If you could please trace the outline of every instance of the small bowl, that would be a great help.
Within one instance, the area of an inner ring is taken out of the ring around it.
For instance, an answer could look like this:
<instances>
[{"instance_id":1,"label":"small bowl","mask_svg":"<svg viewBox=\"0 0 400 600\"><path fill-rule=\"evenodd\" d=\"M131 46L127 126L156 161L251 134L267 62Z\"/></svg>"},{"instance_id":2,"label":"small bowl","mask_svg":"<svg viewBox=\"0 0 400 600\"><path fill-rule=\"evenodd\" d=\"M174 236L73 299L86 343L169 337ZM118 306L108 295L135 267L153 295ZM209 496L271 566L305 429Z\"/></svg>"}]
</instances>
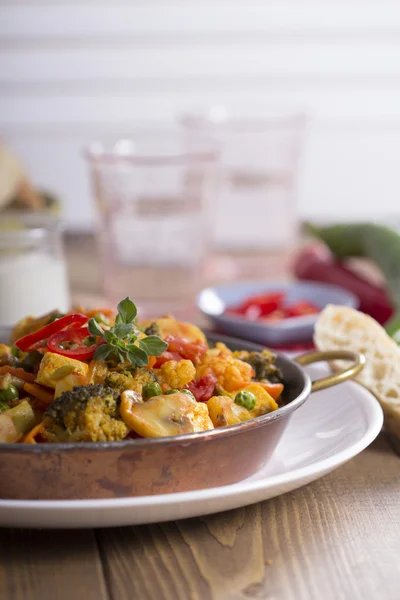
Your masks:
<instances>
[{"instance_id":1,"label":"small bowl","mask_svg":"<svg viewBox=\"0 0 400 600\"><path fill-rule=\"evenodd\" d=\"M225 309L236 306L254 294L280 292L284 292L289 303L304 300L310 301L322 310L327 304L342 305L357 308L359 304L358 298L350 292L337 286L314 282L302 281L289 283L273 282L244 282L224 285L203 289L197 298L197 305L200 311L210 319L220 332L262 344L274 346L282 346L295 343L310 341L313 335L314 327L318 314L288 318L280 321L251 321L243 317L224 314Z\"/></svg>"}]
</instances>

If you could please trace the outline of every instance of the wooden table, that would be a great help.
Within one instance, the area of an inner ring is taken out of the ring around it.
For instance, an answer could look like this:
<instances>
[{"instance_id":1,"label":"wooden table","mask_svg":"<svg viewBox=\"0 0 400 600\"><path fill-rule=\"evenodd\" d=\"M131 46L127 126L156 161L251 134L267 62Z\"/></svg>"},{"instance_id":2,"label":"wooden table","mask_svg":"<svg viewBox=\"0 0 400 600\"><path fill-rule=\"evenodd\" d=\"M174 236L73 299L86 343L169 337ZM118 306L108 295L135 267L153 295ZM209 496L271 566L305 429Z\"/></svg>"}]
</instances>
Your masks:
<instances>
[{"instance_id":1,"label":"wooden table","mask_svg":"<svg viewBox=\"0 0 400 600\"><path fill-rule=\"evenodd\" d=\"M64 531L0 530L0 600L187 600L400 600L400 459L394 444L382 434L373 445L347 464L312 484L274 499L244 508L207 517L157 525L96 530ZM94 298L97 292L93 267L85 289L79 289L76 258L83 242L75 243L69 255L74 272L73 280L77 297ZM85 261L92 262L86 253Z\"/></svg>"}]
</instances>

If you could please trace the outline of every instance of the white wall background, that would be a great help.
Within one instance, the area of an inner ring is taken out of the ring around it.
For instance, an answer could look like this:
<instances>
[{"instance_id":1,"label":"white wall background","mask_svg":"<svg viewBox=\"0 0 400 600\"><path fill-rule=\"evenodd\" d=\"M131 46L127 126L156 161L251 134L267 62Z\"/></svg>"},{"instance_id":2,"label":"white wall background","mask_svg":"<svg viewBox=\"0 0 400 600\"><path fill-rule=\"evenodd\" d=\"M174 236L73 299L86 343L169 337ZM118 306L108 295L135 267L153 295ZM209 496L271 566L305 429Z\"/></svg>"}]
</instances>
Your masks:
<instances>
[{"instance_id":1,"label":"white wall background","mask_svg":"<svg viewBox=\"0 0 400 600\"><path fill-rule=\"evenodd\" d=\"M303 216L348 219L386 216L399 213L400 197L400 1L280 0L109 0L41 0L0 0L0 135L20 153L37 184L54 190L66 201L66 215L72 227L87 228L91 222L90 192L81 150L86 141L104 131L122 132L138 121L173 119L180 110L217 103L261 114L267 103L292 102L308 106L314 117L305 150L299 200Z\"/></svg>"}]
</instances>

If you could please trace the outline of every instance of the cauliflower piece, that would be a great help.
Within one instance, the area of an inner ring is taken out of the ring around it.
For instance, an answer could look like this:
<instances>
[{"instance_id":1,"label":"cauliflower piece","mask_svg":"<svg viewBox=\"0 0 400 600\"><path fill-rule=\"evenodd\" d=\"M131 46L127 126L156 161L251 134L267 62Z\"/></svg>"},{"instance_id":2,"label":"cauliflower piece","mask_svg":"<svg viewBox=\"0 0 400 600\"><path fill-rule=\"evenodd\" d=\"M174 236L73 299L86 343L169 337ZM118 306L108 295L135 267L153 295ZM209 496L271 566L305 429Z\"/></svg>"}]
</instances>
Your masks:
<instances>
[{"instance_id":1,"label":"cauliflower piece","mask_svg":"<svg viewBox=\"0 0 400 600\"><path fill-rule=\"evenodd\" d=\"M206 402L210 417L215 427L218 427L236 424L248 420L252 419L250 412L244 407L236 404L232 398L228 396L213 396Z\"/></svg>"},{"instance_id":2,"label":"cauliflower piece","mask_svg":"<svg viewBox=\"0 0 400 600\"><path fill-rule=\"evenodd\" d=\"M252 383L242 389L242 391L251 392L255 396L256 400L256 404L254 408L250 412L251 417L254 418L267 413L275 410L278 408L278 404L276 402L265 389L261 384L257 383Z\"/></svg>"},{"instance_id":3,"label":"cauliflower piece","mask_svg":"<svg viewBox=\"0 0 400 600\"><path fill-rule=\"evenodd\" d=\"M41 361L39 371L36 378L36 382L45 386L55 389L57 381L52 378L55 372L62 367L69 366L75 367L74 368L73 372L86 378L88 374L88 365L80 361L60 355L55 353L47 352Z\"/></svg>"},{"instance_id":4,"label":"cauliflower piece","mask_svg":"<svg viewBox=\"0 0 400 600\"><path fill-rule=\"evenodd\" d=\"M163 364L159 372L159 379L162 384L167 384L173 389L181 389L196 377L196 368L190 360L185 360L175 361L171 360Z\"/></svg>"},{"instance_id":5,"label":"cauliflower piece","mask_svg":"<svg viewBox=\"0 0 400 600\"><path fill-rule=\"evenodd\" d=\"M161 318L145 321L140 324L141 328L147 328L155 324L158 328L159 334L162 339L164 339L169 335L181 338L191 342L196 342L201 341L206 343L206 337L199 327L189 323L177 321L173 316L168 315Z\"/></svg>"},{"instance_id":6,"label":"cauliflower piece","mask_svg":"<svg viewBox=\"0 0 400 600\"><path fill-rule=\"evenodd\" d=\"M180 392L172 394L156 396L143 403L137 402L124 395L121 400L120 411L122 418L128 427L143 437L166 437L214 429L206 404L197 402L187 394Z\"/></svg>"},{"instance_id":7,"label":"cauliflower piece","mask_svg":"<svg viewBox=\"0 0 400 600\"><path fill-rule=\"evenodd\" d=\"M254 371L251 365L234 357L233 353L222 343L217 343L215 348L207 351L200 364L197 368L196 374L198 378L207 375L212 371L217 376L217 384L226 391L231 392L243 388L246 384L250 384L254 375Z\"/></svg>"}]
</instances>

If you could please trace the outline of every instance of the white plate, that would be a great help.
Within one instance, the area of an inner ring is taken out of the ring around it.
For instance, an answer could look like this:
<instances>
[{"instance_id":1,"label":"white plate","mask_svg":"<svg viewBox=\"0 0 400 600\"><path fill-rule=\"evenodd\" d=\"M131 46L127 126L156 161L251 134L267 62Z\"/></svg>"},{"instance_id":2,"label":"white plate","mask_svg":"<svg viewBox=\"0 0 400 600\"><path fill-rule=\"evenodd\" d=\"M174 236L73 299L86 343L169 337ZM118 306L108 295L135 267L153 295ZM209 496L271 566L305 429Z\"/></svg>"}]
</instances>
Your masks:
<instances>
[{"instance_id":1,"label":"white plate","mask_svg":"<svg viewBox=\"0 0 400 600\"><path fill-rule=\"evenodd\" d=\"M34 501L0 500L0 526L40 528L77 528L134 525L187 518L228 510L271 498L300 487L326 474L344 463L365 449L376 437L380 431L383 423L382 411L376 399L366 390L354 382L349 382L312 395L301 408L295 412L272 459L266 467L251 477L239 483L227 486L191 492L117 499L60 501ZM327 366L316 365L309 369L310 375L314 378L328 374ZM209 468L217 468L216 464Z\"/></svg>"}]
</instances>

